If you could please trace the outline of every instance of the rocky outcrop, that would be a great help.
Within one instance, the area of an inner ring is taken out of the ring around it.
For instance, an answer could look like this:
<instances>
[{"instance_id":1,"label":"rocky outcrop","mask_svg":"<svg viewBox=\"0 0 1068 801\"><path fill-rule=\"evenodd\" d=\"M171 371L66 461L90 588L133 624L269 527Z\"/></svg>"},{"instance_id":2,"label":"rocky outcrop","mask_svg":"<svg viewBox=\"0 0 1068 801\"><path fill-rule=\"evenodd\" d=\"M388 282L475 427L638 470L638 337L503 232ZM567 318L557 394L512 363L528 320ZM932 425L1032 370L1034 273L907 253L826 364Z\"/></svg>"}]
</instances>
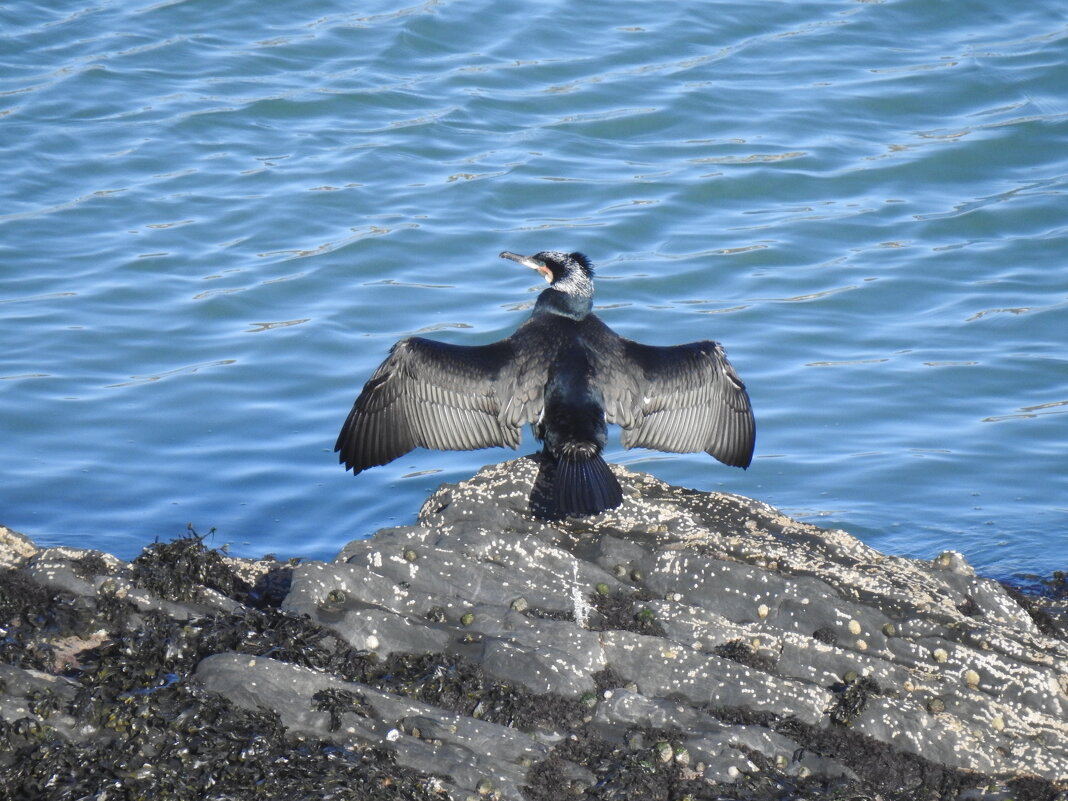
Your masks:
<instances>
[{"instance_id":1,"label":"rocky outcrop","mask_svg":"<svg viewBox=\"0 0 1068 801\"><path fill-rule=\"evenodd\" d=\"M853 792L890 798L1051 797L1068 788L1068 647L1056 616L1031 612L997 582L979 576L951 550L930 563L879 554L846 533L795 522L762 503L738 496L689 491L614 467L627 496L620 509L589 519L548 522L531 518L527 501L539 468L532 458L487 467L466 483L442 486L422 508L418 523L351 542L329 563L244 562L205 549L195 536L150 550L133 564L75 549L25 550L10 559L0 603L8 611L1 710L10 774L36 781L25 760L76 748L83 768L69 772L68 785L84 790L101 742L122 758L126 775L184 775L191 786L230 788L189 797L244 797L243 776L213 768L212 758L238 751L271 788L281 761L294 766L285 797L320 797L341 768L354 798L595 798L816 797ZM192 720L201 757L193 760L181 736Z\"/></svg>"}]
</instances>

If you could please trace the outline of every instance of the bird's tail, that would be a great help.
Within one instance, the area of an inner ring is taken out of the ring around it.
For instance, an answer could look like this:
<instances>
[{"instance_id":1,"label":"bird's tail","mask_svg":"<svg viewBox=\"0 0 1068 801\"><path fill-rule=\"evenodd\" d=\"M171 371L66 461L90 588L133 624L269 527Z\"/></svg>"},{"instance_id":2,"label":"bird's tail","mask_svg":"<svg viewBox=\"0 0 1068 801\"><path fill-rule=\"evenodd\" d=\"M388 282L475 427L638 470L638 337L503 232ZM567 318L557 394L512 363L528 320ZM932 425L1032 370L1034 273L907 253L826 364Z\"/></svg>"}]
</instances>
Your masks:
<instances>
[{"instance_id":1,"label":"bird's tail","mask_svg":"<svg viewBox=\"0 0 1068 801\"><path fill-rule=\"evenodd\" d=\"M620 505L622 501L622 492L618 482L605 461L599 453L572 452L558 455L552 495L555 515L559 517L596 514Z\"/></svg>"}]
</instances>

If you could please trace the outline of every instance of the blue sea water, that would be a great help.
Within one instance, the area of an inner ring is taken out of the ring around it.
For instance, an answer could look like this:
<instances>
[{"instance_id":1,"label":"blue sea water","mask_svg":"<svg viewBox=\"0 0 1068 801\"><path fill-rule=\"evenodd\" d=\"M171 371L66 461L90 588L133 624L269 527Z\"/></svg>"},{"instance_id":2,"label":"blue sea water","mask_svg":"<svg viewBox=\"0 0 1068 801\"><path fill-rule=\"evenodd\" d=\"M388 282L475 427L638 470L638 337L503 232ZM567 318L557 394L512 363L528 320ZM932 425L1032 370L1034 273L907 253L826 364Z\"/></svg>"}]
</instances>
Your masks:
<instances>
[{"instance_id":1,"label":"blue sea water","mask_svg":"<svg viewBox=\"0 0 1068 801\"><path fill-rule=\"evenodd\" d=\"M239 554L330 558L347 540L411 521L426 494L512 452L418 452L354 478L339 467L331 446L354 396L396 339L417 333L468 345L501 339L524 319L540 286L536 275L495 257L499 251L582 250L598 264L598 313L621 334L653 344L719 339L749 388L759 424L755 462L745 473L697 456L624 450L611 438L608 459L688 487L748 494L819 525L842 527L885 552L924 557L959 549L981 572L1001 577L1068 568L1068 58L1068 14L1061 0L1009 4L980 0L642 2L474 0L327 2L57 2L0 4L0 521L42 543L102 548L129 559L152 538L170 539L192 525Z\"/></svg>"}]
</instances>

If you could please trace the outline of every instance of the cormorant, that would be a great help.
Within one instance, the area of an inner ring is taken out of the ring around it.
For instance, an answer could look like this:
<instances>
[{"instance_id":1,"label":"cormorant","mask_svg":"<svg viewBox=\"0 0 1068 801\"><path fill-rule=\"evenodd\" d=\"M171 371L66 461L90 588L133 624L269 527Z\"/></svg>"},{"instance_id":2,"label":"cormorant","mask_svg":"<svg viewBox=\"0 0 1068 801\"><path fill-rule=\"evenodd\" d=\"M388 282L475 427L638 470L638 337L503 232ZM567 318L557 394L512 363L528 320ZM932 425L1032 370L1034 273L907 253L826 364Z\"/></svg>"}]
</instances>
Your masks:
<instances>
[{"instance_id":1,"label":"cormorant","mask_svg":"<svg viewBox=\"0 0 1068 801\"><path fill-rule=\"evenodd\" d=\"M399 340L363 388L343 426L335 446L340 462L356 474L370 467L388 463L417 447L451 450L466 450L497 446L519 447L522 424L533 423L535 435L544 445L544 460L556 469L547 494L549 517L595 514L621 504L621 488L601 455L606 441L606 422L621 425L623 447L642 447L673 452L706 452L727 465L748 468L753 454L755 425L748 395L719 343L708 340L666 347L644 345L619 336L592 312L593 268L584 254L544 251L528 257L505 251L500 256L538 271L551 285L538 296L532 314L510 337L488 345L462 346L416 337Z\"/></svg>"}]
</instances>

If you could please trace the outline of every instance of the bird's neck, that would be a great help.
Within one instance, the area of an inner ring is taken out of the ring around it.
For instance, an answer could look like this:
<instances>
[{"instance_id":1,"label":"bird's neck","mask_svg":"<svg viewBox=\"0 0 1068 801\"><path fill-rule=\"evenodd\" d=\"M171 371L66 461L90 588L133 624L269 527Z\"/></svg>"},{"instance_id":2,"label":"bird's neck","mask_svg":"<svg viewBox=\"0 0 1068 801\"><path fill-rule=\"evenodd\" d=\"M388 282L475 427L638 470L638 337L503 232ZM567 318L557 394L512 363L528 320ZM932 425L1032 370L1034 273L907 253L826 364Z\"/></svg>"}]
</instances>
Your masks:
<instances>
[{"instance_id":1,"label":"bird's neck","mask_svg":"<svg viewBox=\"0 0 1068 801\"><path fill-rule=\"evenodd\" d=\"M541 292L535 304L534 314L553 314L577 320L583 320L592 311L592 287L589 293L578 293L561 291L553 286Z\"/></svg>"}]
</instances>

